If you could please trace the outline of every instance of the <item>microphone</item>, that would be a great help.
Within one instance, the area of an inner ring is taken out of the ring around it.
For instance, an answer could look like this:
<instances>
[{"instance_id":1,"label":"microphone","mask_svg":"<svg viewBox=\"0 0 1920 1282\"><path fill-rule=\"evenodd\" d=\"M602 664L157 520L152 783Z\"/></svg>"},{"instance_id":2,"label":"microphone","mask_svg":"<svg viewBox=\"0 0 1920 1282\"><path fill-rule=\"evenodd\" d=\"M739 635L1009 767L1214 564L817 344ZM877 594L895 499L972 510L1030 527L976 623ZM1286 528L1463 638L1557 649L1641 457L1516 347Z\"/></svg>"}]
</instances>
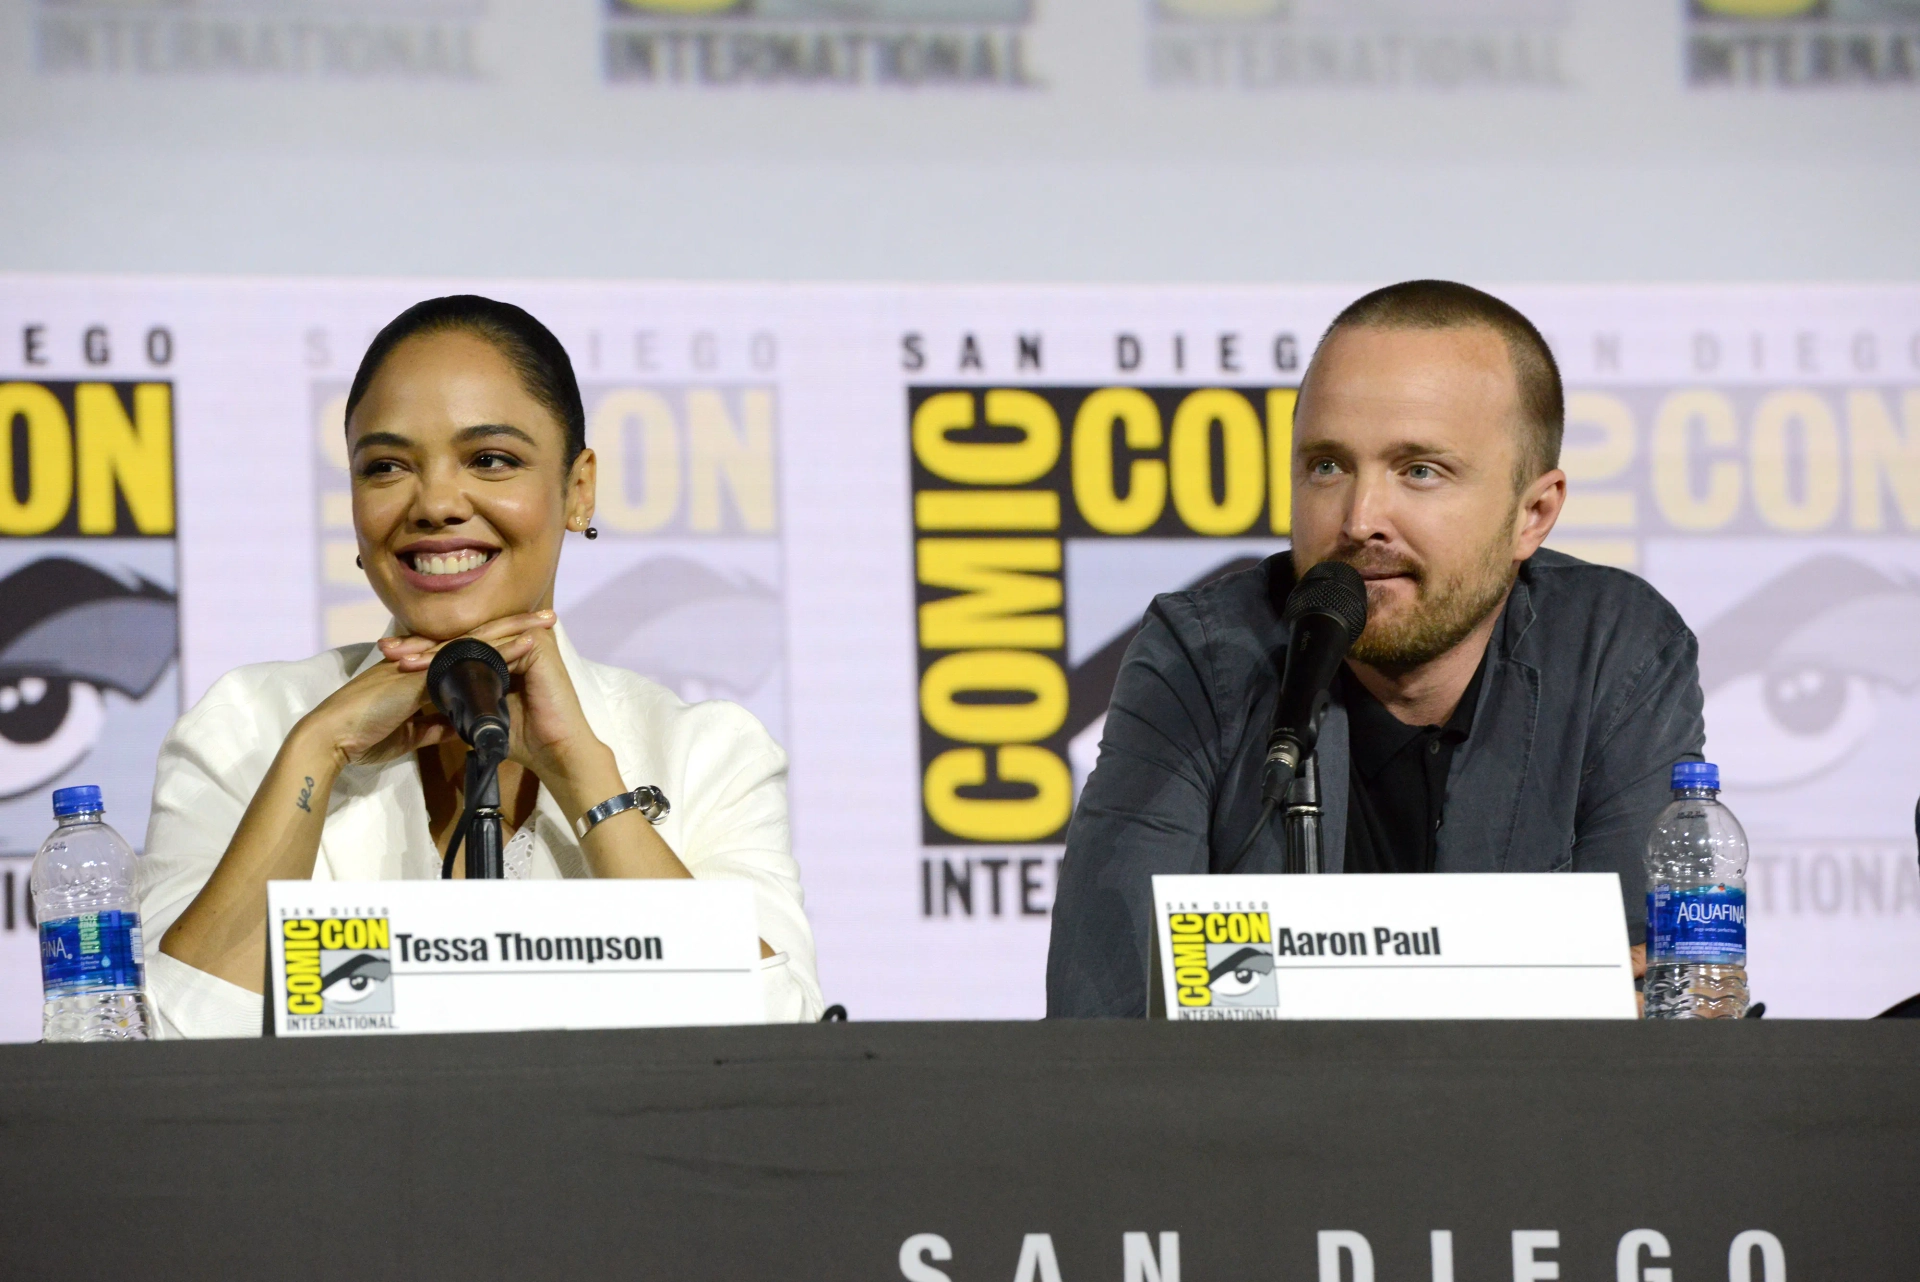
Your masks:
<instances>
[{"instance_id":1,"label":"microphone","mask_svg":"<svg viewBox=\"0 0 1920 1282\"><path fill-rule=\"evenodd\" d=\"M1291 632L1273 719L1266 762L1263 795L1274 805L1284 801L1288 784L1313 750L1330 697L1329 688L1341 662L1364 629L1368 614L1367 592L1361 574L1342 561L1324 561L1310 568L1289 591L1280 614Z\"/></svg>"},{"instance_id":2,"label":"microphone","mask_svg":"<svg viewBox=\"0 0 1920 1282\"><path fill-rule=\"evenodd\" d=\"M497 762L506 758L509 740L509 716L504 702L510 675L506 662L494 647L473 638L460 638L439 649L427 673L427 687L434 706L451 722L459 737L473 748L476 754Z\"/></svg>"}]
</instances>

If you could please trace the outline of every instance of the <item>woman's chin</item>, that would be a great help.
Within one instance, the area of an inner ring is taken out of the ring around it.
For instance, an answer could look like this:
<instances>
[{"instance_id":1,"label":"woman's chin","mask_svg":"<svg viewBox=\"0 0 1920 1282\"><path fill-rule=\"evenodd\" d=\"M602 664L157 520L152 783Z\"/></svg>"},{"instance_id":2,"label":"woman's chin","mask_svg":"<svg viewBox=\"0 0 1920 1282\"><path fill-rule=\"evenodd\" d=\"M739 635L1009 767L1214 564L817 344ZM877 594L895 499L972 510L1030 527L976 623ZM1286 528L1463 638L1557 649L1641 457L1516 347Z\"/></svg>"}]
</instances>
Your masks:
<instances>
[{"instance_id":1,"label":"woman's chin","mask_svg":"<svg viewBox=\"0 0 1920 1282\"><path fill-rule=\"evenodd\" d=\"M479 603L460 602L443 597L436 597L425 601L401 603L402 608L392 611L403 635L422 637L437 642L443 642L467 635L489 622L516 612L512 609L490 609Z\"/></svg>"}]
</instances>

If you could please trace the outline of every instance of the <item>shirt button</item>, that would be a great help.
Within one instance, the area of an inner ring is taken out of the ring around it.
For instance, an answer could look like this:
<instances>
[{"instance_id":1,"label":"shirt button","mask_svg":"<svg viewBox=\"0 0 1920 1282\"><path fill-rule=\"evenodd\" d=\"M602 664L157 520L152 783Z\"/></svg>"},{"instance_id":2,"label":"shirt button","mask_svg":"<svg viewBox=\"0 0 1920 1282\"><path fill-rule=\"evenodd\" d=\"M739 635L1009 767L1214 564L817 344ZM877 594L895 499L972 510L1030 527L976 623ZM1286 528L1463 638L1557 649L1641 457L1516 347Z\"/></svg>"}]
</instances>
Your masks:
<instances>
[{"instance_id":1,"label":"shirt button","mask_svg":"<svg viewBox=\"0 0 1920 1282\"><path fill-rule=\"evenodd\" d=\"M1430 754L1436 754L1440 751L1441 745L1440 740L1436 739L1429 742L1429 750Z\"/></svg>"}]
</instances>

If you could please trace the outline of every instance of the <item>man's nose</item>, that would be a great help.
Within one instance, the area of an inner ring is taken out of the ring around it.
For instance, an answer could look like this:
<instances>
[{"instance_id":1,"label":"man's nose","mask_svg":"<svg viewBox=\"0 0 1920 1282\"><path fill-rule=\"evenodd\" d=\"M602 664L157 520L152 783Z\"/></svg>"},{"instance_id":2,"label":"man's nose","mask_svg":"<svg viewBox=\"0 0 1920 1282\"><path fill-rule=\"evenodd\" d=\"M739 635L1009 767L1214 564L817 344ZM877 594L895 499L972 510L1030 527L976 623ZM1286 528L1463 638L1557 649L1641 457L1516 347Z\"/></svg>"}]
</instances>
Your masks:
<instances>
[{"instance_id":1,"label":"man's nose","mask_svg":"<svg viewBox=\"0 0 1920 1282\"><path fill-rule=\"evenodd\" d=\"M1357 473L1350 489L1342 533L1350 543L1359 544L1376 537L1386 539L1390 537L1389 507L1391 498L1389 478L1384 472L1363 468Z\"/></svg>"}]
</instances>

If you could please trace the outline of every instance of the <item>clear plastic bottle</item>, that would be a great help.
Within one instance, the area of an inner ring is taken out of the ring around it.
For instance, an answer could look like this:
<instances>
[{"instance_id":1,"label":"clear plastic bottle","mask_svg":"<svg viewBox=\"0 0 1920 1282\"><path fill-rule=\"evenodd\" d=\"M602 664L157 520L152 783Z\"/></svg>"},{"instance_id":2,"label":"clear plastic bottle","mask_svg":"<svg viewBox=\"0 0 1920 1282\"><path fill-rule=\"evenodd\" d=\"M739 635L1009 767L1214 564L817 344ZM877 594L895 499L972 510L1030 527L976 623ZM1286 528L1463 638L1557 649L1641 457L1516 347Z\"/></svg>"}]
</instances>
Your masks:
<instances>
[{"instance_id":1,"label":"clear plastic bottle","mask_svg":"<svg viewBox=\"0 0 1920 1282\"><path fill-rule=\"evenodd\" d=\"M1746 835L1738 820L1718 799L1718 766L1703 762L1679 762L1672 768L1673 801L1663 810L1650 835L1647 856L1648 914L1648 965L1644 988L1646 1018L1741 1018L1749 1002L1746 974L1746 873L1749 853Z\"/></svg>"},{"instance_id":2,"label":"clear plastic bottle","mask_svg":"<svg viewBox=\"0 0 1920 1282\"><path fill-rule=\"evenodd\" d=\"M92 785L55 790L52 803L58 826L41 847L33 864L30 883L40 935L44 991L43 1034L47 1042L148 1040L151 1018L144 986L143 944L135 885L135 854L122 837L105 823L101 789Z\"/></svg>"}]
</instances>

